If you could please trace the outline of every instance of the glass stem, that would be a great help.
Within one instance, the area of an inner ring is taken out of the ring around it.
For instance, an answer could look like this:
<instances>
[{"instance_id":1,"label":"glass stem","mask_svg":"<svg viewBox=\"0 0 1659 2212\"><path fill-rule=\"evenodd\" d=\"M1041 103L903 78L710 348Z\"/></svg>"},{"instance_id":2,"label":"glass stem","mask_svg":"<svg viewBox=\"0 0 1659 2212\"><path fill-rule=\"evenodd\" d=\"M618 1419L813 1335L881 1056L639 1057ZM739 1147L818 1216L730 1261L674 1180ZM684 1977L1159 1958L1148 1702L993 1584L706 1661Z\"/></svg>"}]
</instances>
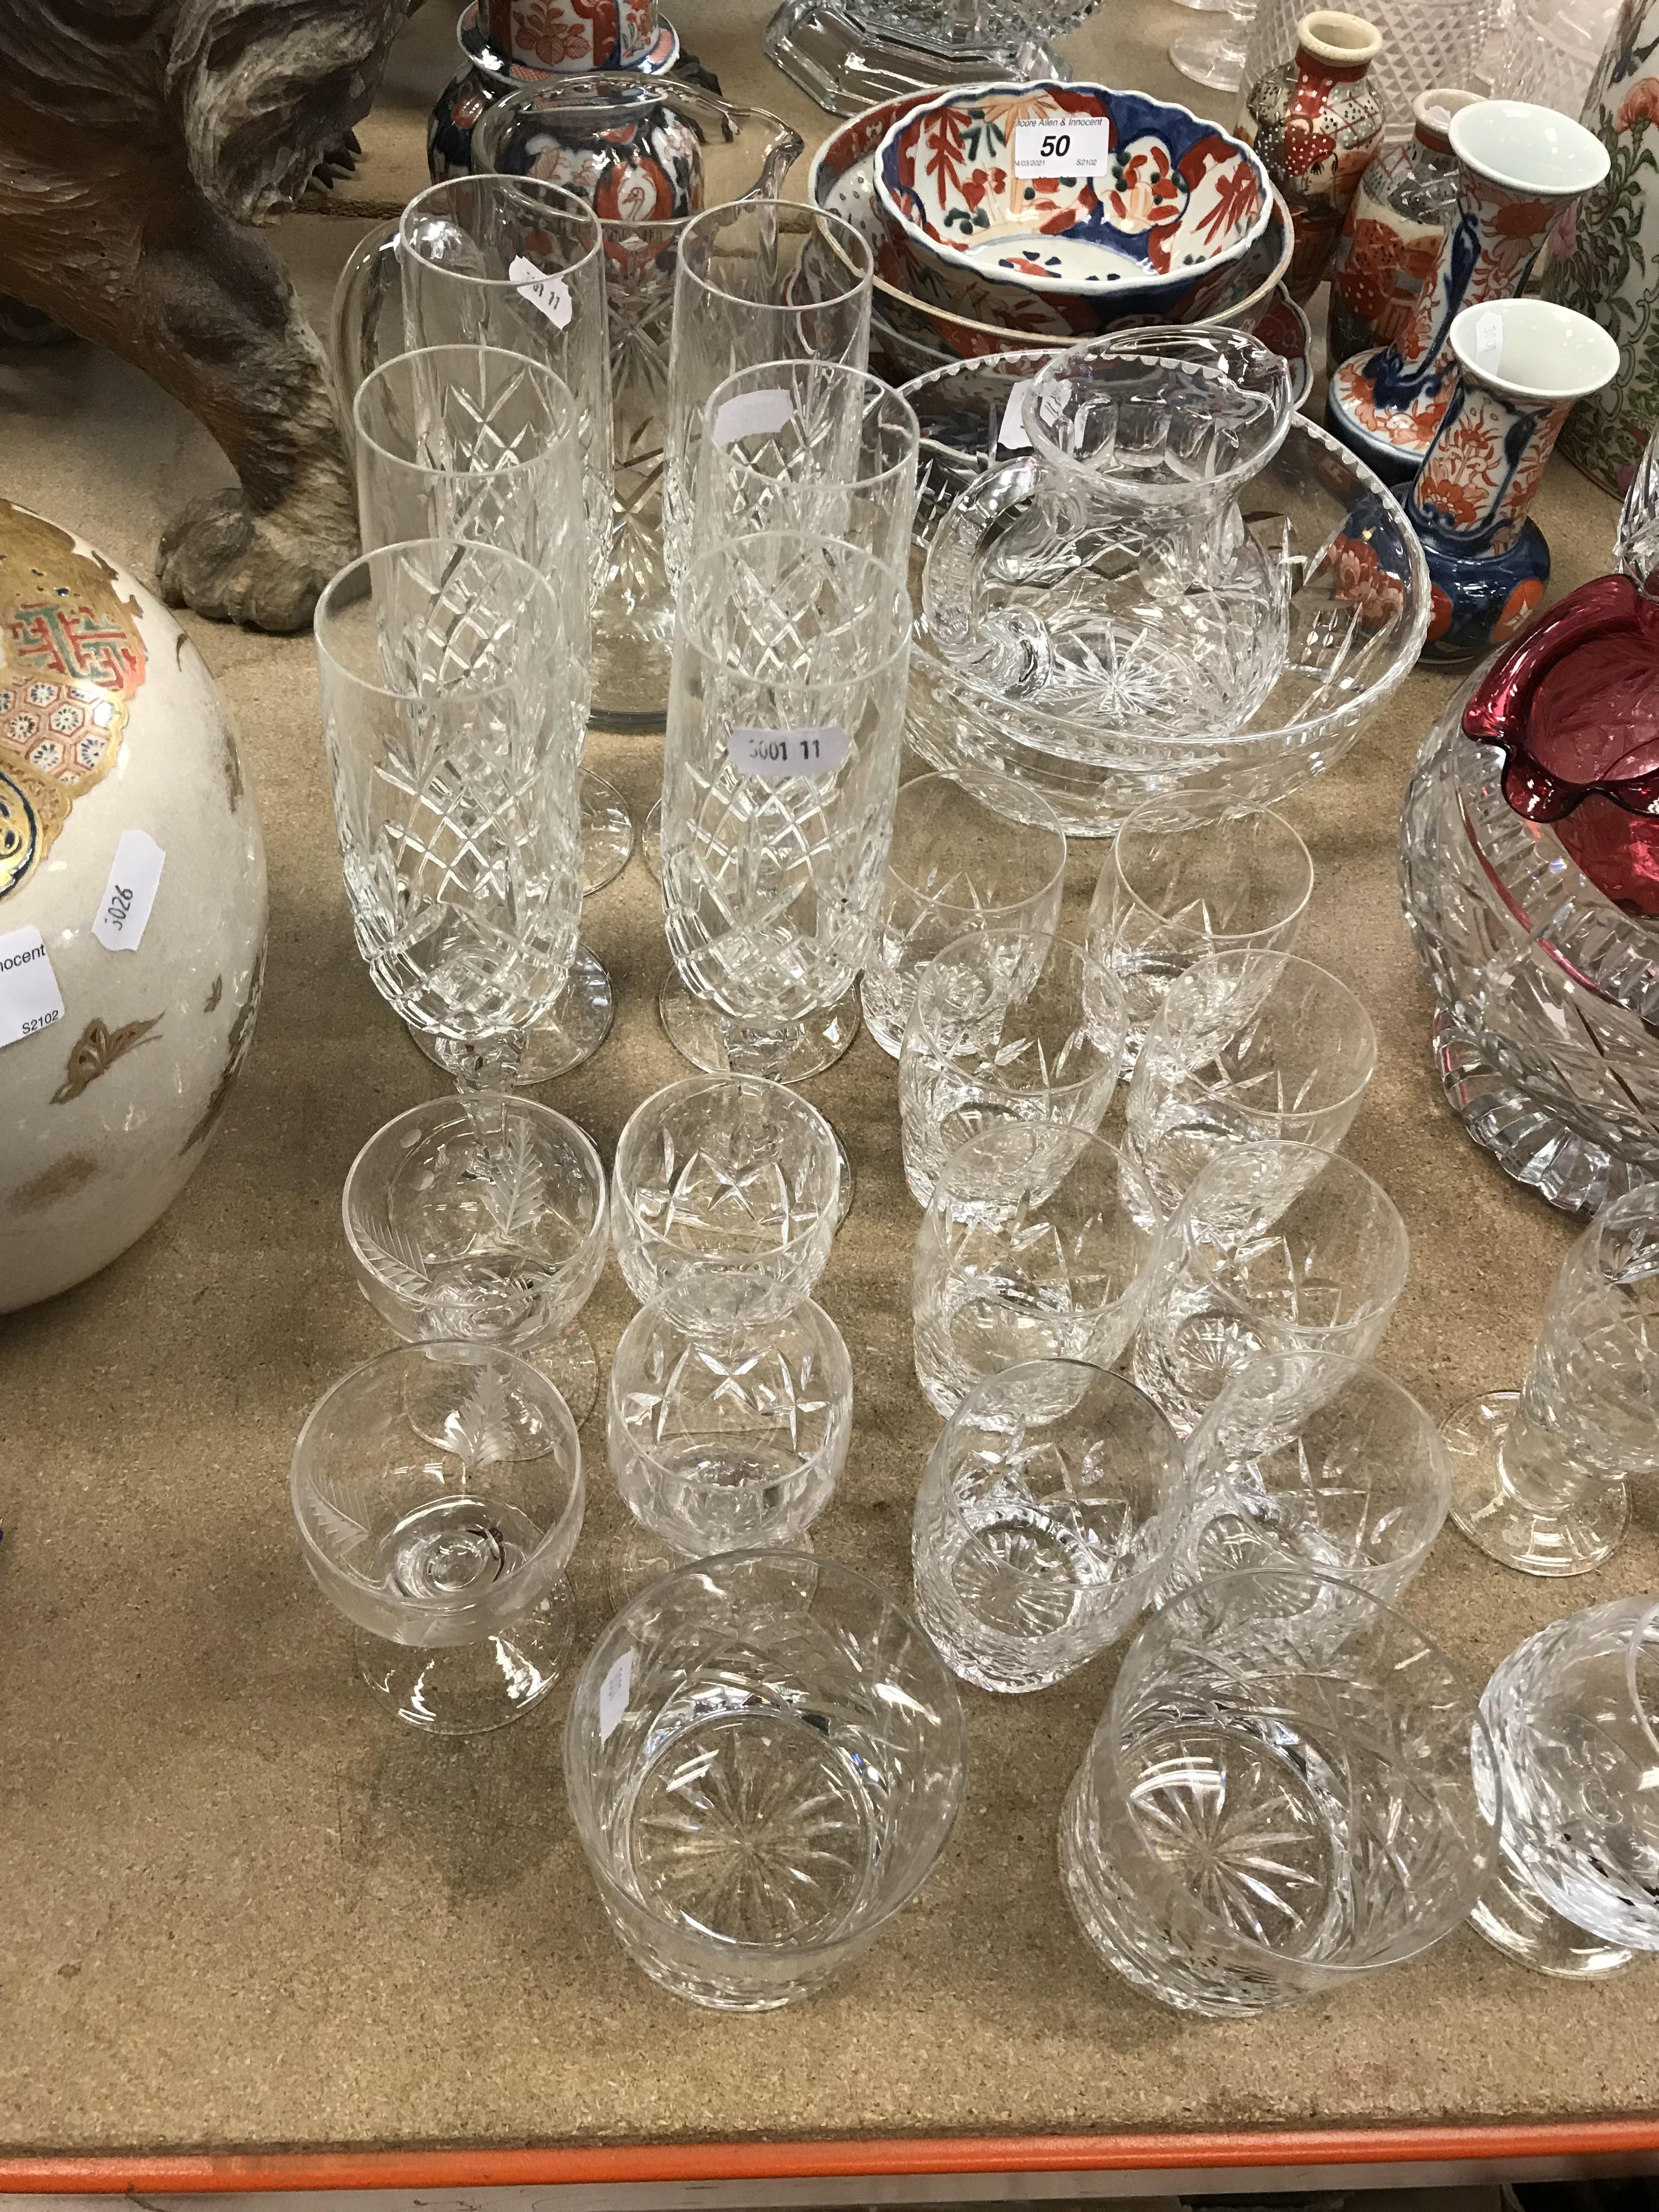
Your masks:
<instances>
[{"instance_id":1,"label":"glass stem","mask_svg":"<svg viewBox=\"0 0 1659 2212\"><path fill-rule=\"evenodd\" d=\"M1589 1502L1605 1488L1607 1479L1595 1467L1571 1451L1563 1433L1538 1400L1529 1377L1519 1394L1519 1402L1503 1445L1500 1465L1505 1492L1529 1511L1564 1516Z\"/></svg>"},{"instance_id":2,"label":"glass stem","mask_svg":"<svg viewBox=\"0 0 1659 2212\"><path fill-rule=\"evenodd\" d=\"M785 1072L804 1038L804 1024L799 1021L757 1019L722 1015L720 1024L728 1066L733 1073L752 1075L783 1083L787 1079Z\"/></svg>"},{"instance_id":3,"label":"glass stem","mask_svg":"<svg viewBox=\"0 0 1659 2212\"><path fill-rule=\"evenodd\" d=\"M479 1040L465 1041L441 1038L435 1041L436 1055L460 1095L469 1097L484 1093L506 1094L514 1089L527 1042L527 1030L519 1027Z\"/></svg>"}]
</instances>

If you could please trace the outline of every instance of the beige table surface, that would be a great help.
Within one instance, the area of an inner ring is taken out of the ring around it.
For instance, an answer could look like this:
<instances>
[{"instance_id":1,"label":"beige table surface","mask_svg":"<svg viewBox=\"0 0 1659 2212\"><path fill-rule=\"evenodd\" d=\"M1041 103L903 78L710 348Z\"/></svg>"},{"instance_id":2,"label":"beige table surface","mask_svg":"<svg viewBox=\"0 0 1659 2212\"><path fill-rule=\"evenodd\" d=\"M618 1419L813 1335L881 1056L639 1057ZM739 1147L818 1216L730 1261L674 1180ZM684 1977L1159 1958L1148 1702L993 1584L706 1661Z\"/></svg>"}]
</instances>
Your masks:
<instances>
[{"instance_id":1,"label":"beige table surface","mask_svg":"<svg viewBox=\"0 0 1659 2212\"><path fill-rule=\"evenodd\" d=\"M1056 1882L1053 1836L1061 1797L1110 1686L1110 1658L1037 1699L965 1693L974 1762L964 1819L927 1889L832 1992L784 2015L723 2018L679 2006L636 1973L607 1932L562 1801L559 1693L518 1727L454 1749L398 1728L354 1680L345 1631L301 1567L286 1498L288 1455L307 1406L343 1368L388 1340L351 1283L337 1220L344 1169L374 1126L434 1091L435 1078L374 995L349 937L323 766L312 648L187 620L238 720L270 854L270 975L252 1053L207 1163L160 1226L95 1280L0 1327L0 2149L544 2143L788 2135L1187 2129L1610 2116L1659 2109L1659 1962L1590 1989L1534 1979L1462 1931L1419 1963L1263 2022L1200 2023L1158 2008L1103 1972L1075 1932ZM1304 949L1344 974L1377 1018L1382 1060L1348 1147L1395 1197L1413 1235L1413 1272L1379 1358L1435 1412L1519 1376L1571 1223L1510 1183L1462 1137L1439 1097L1426 1042L1431 1004L1398 913L1395 848L1404 779L1448 679L1417 676L1340 769L1290 805L1319 871ZM859 1194L820 1291L852 1348L858 1410L846 1475L815 1540L905 1592L914 1486L938 1428L909 1367L909 1251L917 1217L900 1176L894 1067L865 1036L812 1090L855 1158ZM79 347L0 358L0 485L147 575L161 520L226 466L195 422L125 365ZM1508 1575L1447 1531L1407 1605L1479 1680L1520 1638L1573 1606L1659 1585L1659 1498L1646 1497L1610 1565L1567 1586ZM546 1094L610 1150L632 1106L680 1069L654 1023L653 994L668 966L654 889L637 860L587 908L586 932L619 981L617 1027L592 1062ZM422 116L450 68L447 0L429 0L394 58L348 205L396 204L424 181ZM758 9L688 0L681 28L733 94L782 109L814 144L830 124L761 58ZM1077 69L1190 98L1161 52L1189 16L1165 0L1112 1L1071 46ZM1563 589L1607 566L1613 504L1558 462L1537 504ZM625 1519L588 1420L589 1513L574 1568L592 1626ZM290 220L282 234L315 313L357 224L346 210ZM643 813L659 767L654 742L596 738L592 753ZM605 1358L633 1308L612 1262L586 1316ZM1071 888L1085 901L1100 854L1078 845Z\"/></svg>"}]
</instances>

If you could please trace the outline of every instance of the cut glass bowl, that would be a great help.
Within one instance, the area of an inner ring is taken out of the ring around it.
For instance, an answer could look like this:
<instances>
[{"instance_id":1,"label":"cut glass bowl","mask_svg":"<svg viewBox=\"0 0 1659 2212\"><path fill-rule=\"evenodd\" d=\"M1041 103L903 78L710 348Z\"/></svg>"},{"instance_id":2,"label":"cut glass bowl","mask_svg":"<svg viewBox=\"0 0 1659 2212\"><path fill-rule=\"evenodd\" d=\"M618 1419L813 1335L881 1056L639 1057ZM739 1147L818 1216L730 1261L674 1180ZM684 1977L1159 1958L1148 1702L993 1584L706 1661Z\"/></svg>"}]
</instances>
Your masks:
<instances>
[{"instance_id":1,"label":"cut glass bowl","mask_svg":"<svg viewBox=\"0 0 1659 2212\"><path fill-rule=\"evenodd\" d=\"M1287 584L1288 651L1279 678L1245 725L1172 738L1146 731L1131 738L1040 713L952 667L923 613L915 625L907 742L931 764L1019 819L1042 819L1040 809L1021 810L1021 792L1034 793L1076 837L1110 836L1134 806L1151 796L1241 810L1275 805L1342 758L1413 667L1426 634L1431 599L1424 556L1399 506L1369 469L1322 429L1297 416L1274 458L1241 489L1237 502L1250 537L1282 566ZM920 564L954 501L1017 448L1024 433L1006 420L1011 396L1053 356L1027 349L951 365L903 386L921 420L920 491L912 597L920 601Z\"/></svg>"}]
</instances>

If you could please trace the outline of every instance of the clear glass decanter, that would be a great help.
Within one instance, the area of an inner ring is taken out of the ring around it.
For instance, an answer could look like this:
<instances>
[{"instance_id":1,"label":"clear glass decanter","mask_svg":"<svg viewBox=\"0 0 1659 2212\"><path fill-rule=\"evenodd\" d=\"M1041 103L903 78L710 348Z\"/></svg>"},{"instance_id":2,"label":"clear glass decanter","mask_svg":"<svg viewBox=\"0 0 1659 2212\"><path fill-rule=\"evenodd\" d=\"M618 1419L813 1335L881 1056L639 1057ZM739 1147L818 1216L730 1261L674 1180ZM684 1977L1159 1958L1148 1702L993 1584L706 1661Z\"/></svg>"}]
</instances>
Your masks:
<instances>
[{"instance_id":1,"label":"clear glass decanter","mask_svg":"<svg viewBox=\"0 0 1659 2212\"><path fill-rule=\"evenodd\" d=\"M1407 922L1439 999L1433 1041L1446 1097L1467 1129L1510 1173L1565 1209L1588 1210L1659 1173L1659 434L1655 435L1627 495L1616 545L1620 571L1582 586L1539 618L1455 697L1425 741L1406 797L1401 841L1402 893Z\"/></svg>"},{"instance_id":2,"label":"clear glass decanter","mask_svg":"<svg viewBox=\"0 0 1659 2212\"><path fill-rule=\"evenodd\" d=\"M1031 452L991 469L963 494L939 526L927 559L923 591L927 625L939 651L963 680L1015 713L1025 708L1073 732L1080 758L1124 734L1164 738L1237 728L1271 691L1285 659L1288 595L1285 566L1246 530L1237 495L1279 447L1293 411L1286 365L1253 337L1234 331L1143 329L1069 348L1024 391L1023 423Z\"/></svg>"}]
</instances>

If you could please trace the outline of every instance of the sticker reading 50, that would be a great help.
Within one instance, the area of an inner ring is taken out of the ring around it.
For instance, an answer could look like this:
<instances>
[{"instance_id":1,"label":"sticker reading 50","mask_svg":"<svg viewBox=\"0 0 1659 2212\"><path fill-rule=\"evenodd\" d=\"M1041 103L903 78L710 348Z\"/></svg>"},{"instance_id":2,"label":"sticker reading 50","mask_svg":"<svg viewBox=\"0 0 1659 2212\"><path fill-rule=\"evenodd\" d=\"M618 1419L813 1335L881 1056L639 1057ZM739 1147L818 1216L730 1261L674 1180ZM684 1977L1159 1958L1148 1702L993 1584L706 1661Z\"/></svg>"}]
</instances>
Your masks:
<instances>
[{"instance_id":1,"label":"sticker reading 50","mask_svg":"<svg viewBox=\"0 0 1659 2212\"><path fill-rule=\"evenodd\" d=\"M841 767L848 757L850 740L842 725L835 724L790 729L770 729L734 726L728 732L728 754L733 767L739 775L770 780L827 775Z\"/></svg>"}]
</instances>

